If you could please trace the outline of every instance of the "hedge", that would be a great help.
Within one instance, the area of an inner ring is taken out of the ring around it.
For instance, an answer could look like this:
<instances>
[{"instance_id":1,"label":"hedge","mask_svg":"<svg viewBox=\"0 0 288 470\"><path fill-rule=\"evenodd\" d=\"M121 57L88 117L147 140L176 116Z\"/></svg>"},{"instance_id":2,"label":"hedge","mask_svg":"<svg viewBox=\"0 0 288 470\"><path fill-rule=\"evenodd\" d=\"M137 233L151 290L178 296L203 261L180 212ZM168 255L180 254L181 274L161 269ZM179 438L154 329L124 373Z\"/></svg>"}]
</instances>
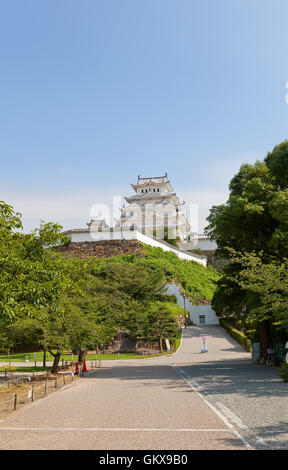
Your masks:
<instances>
[{"instance_id":1,"label":"hedge","mask_svg":"<svg viewBox=\"0 0 288 470\"><path fill-rule=\"evenodd\" d=\"M235 328L228 322L223 319L220 318L220 325L238 342L247 352L251 352L252 348L251 342L249 338L246 335Z\"/></svg>"}]
</instances>

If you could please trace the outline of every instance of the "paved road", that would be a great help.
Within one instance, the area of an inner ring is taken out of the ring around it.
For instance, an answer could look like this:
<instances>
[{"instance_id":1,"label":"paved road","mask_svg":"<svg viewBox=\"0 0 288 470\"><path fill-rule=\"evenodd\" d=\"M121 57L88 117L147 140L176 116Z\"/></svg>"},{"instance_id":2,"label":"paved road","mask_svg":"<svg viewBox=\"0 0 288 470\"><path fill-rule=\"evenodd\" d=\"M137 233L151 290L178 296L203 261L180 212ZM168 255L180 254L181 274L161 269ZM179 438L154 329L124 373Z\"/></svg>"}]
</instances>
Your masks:
<instances>
[{"instance_id":1,"label":"paved road","mask_svg":"<svg viewBox=\"0 0 288 470\"><path fill-rule=\"evenodd\" d=\"M24 408L0 424L0 449L200 449L232 449L265 448L265 441L272 445L274 440L268 437L263 416L269 421L270 430L278 433L277 445L284 446L285 425L285 413L273 415L273 411L265 414L261 406L267 407L267 392L270 381L273 382L273 394L268 395L269 406L277 408L277 399L281 400L281 410L285 409L287 385L277 379L275 369L252 365L247 353L219 327L193 327L184 330L182 346L175 355L167 357L121 361L103 361L103 368L88 374L86 378L76 382L64 389ZM200 338L203 333L207 335L209 353L200 354ZM276 398L274 405L272 398L275 394Z\"/></svg>"}]
</instances>

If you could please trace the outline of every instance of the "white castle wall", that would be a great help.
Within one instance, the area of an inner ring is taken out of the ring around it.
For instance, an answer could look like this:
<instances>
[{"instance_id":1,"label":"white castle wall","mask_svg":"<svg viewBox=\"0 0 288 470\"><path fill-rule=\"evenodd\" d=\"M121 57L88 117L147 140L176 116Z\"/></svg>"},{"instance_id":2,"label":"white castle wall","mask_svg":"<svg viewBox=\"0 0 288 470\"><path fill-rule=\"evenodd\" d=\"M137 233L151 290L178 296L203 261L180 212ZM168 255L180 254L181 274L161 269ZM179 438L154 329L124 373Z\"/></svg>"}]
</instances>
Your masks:
<instances>
[{"instance_id":1,"label":"white castle wall","mask_svg":"<svg viewBox=\"0 0 288 470\"><path fill-rule=\"evenodd\" d=\"M210 325L219 325L219 319L216 314L212 309L211 305L193 305L186 297L185 304L185 309L189 314L191 320L194 324L199 325L204 323L200 323L200 316L205 316L205 324ZM179 286L173 284L167 286L166 294L174 294L177 298L177 304L183 308L184 308L184 300L183 295L180 294L179 290Z\"/></svg>"},{"instance_id":2,"label":"white castle wall","mask_svg":"<svg viewBox=\"0 0 288 470\"><path fill-rule=\"evenodd\" d=\"M207 265L207 259L204 257L197 257L194 255L180 251L175 248L175 249L164 242L154 239L154 238L144 234L142 232L136 231L137 233L137 240L145 244L163 249L163 251L168 251L173 252L181 259L189 261L194 261L206 267Z\"/></svg>"}]
</instances>

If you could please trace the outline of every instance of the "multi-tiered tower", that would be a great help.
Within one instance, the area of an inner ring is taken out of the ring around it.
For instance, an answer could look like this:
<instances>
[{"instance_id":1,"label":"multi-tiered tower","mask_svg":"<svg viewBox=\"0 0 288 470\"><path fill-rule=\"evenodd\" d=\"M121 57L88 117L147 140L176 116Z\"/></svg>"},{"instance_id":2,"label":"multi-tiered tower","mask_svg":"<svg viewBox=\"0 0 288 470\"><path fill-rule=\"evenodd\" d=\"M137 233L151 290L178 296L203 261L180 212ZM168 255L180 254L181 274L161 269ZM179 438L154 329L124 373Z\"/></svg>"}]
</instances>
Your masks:
<instances>
[{"instance_id":1,"label":"multi-tiered tower","mask_svg":"<svg viewBox=\"0 0 288 470\"><path fill-rule=\"evenodd\" d=\"M186 215L185 203L180 201L173 189L166 173L164 176L154 177L138 177L137 183L131 185L135 192L132 196L124 197L128 204L121 208L121 217L116 220L116 227L122 227L123 230L137 228L146 234L155 236L158 238L162 238L186 240L187 236L190 232L190 226L187 220Z\"/></svg>"}]
</instances>

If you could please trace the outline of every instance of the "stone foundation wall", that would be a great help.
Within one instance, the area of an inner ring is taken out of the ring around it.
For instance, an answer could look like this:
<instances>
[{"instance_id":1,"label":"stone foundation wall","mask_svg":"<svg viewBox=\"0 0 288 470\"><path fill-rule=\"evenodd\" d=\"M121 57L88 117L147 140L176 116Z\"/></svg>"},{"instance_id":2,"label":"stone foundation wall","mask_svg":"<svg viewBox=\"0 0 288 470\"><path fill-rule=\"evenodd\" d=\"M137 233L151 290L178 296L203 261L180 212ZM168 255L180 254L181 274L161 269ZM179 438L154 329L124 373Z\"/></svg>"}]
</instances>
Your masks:
<instances>
[{"instance_id":1,"label":"stone foundation wall","mask_svg":"<svg viewBox=\"0 0 288 470\"><path fill-rule=\"evenodd\" d=\"M225 266L225 261L221 259L218 256L216 259L215 254L215 250L201 250L204 256L205 255L207 257L208 265L212 265L214 268L219 269L223 268L224 264Z\"/></svg>"},{"instance_id":2,"label":"stone foundation wall","mask_svg":"<svg viewBox=\"0 0 288 470\"><path fill-rule=\"evenodd\" d=\"M102 241L80 242L72 242L68 245L62 245L54 249L57 251L60 251L68 256L75 257L82 259L86 259L93 256L101 258L107 258L107 257L124 255L136 253L142 256L142 251L139 242L136 240L106 240Z\"/></svg>"}]
</instances>

